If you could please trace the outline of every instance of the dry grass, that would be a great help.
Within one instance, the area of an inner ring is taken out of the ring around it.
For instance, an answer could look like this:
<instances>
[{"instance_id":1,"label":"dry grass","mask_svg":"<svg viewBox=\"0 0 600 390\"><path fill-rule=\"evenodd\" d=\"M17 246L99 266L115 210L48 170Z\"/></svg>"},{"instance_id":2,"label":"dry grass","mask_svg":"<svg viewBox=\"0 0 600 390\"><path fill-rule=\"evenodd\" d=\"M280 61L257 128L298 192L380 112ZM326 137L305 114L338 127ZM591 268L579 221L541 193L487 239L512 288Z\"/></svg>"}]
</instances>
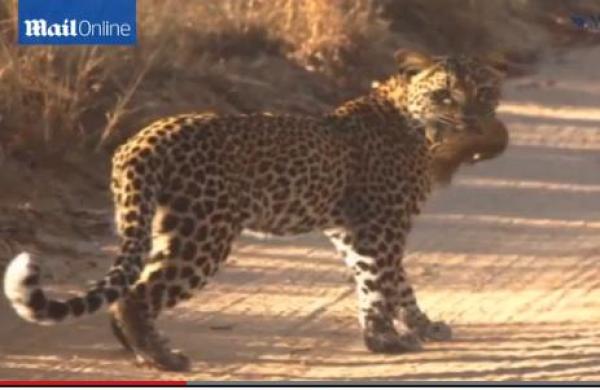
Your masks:
<instances>
[{"instance_id":1,"label":"dry grass","mask_svg":"<svg viewBox=\"0 0 600 390\"><path fill-rule=\"evenodd\" d=\"M183 111L214 110L221 112L244 112L260 110L312 113L321 111L344 98L366 88L371 80L392 70L390 54L398 46L421 46L437 51L483 51L491 46L500 51L518 42L517 52L534 52L548 36L539 15L546 21L561 2L544 2L543 9L529 1L511 1L481 2L452 0L441 2L370 0L140 0L138 20L139 45L135 47L26 47L15 45L16 0L6 0L0 6L0 146L9 151L37 150L56 155L75 144L94 149L110 147L152 118ZM515 17L515 11L524 17Z\"/></svg>"}]
</instances>

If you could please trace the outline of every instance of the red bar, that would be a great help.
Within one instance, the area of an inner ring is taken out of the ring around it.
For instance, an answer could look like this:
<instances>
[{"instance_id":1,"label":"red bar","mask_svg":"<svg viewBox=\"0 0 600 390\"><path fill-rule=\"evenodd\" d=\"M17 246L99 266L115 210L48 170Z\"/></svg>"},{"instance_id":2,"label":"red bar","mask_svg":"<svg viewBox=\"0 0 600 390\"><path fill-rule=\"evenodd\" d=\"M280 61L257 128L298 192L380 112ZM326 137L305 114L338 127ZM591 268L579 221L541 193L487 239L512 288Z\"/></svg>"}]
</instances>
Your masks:
<instances>
[{"instance_id":1,"label":"red bar","mask_svg":"<svg viewBox=\"0 0 600 390\"><path fill-rule=\"evenodd\" d=\"M100 381L96 380L84 381L56 380L45 381L43 380L17 380L13 381L9 380L0 380L0 386L184 386L188 383L185 381L122 381L118 380L112 381Z\"/></svg>"}]
</instances>

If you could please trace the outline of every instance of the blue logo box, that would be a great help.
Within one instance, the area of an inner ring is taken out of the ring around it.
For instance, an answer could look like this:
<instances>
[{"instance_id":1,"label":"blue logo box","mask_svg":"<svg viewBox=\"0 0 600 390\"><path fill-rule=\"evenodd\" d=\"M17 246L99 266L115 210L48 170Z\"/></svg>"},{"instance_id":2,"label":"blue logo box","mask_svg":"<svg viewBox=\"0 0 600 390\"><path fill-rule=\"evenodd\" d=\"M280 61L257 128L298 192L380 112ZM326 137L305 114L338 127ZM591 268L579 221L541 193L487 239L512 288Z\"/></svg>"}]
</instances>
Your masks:
<instances>
[{"instance_id":1,"label":"blue logo box","mask_svg":"<svg viewBox=\"0 0 600 390\"><path fill-rule=\"evenodd\" d=\"M18 43L24 45L134 45L137 41L136 0L18 0Z\"/></svg>"}]
</instances>

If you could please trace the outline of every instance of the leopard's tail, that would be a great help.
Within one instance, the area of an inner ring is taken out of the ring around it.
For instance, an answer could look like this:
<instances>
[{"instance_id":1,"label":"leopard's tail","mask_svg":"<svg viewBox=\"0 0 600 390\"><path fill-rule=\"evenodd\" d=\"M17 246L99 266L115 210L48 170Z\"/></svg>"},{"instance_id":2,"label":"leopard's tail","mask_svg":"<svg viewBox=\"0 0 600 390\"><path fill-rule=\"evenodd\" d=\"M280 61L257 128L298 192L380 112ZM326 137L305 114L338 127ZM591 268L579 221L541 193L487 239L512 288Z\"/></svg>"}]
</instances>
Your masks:
<instances>
[{"instance_id":1,"label":"leopard's tail","mask_svg":"<svg viewBox=\"0 0 600 390\"><path fill-rule=\"evenodd\" d=\"M22 253L13 259L6 268L4 279L4 291L15 310L22 318L35 323L49 325L95 313L101 308L112 303L129 293L131 287L139 278L143 266L143 262L150 249L151 225L153 210L149 213L141 203L142 194L134 194L129 197L115 196L117 215L117 226L122 239L118 255L113 264L104 277L94 283L87 291L65 299L55 299L49 295L41 283L41 268L29 253ZM130 183L122 181L133 175L120 174L121 167L117 165L117 171L113 170L114 176L126 178L113 183L113 192L117 193L119 188ZM127 165L124 169L130 169ZM146 199L151 203L152 199Z\"/></svg>"},{"instance_id":2,"label":"leopard's tail","mask_svg":"<svg viewBox=\"0 0 600 390\"><path fill-rule=\"evenodd\" d=\"M68 319L72 319L97 312L103 306L111 303L128 293L129 285L139 278L141 264L141 256L133 258L131 252L127 255L129 262L113 266L103 279L96 282L94 286L82 294L62 300L50 298L40 283L41 275L41 268L28 253L21 253L10 262L6 269L4 280L4 291L15 310L21 317L29 321L46 325L52 325ZM123 259L123 254L118 257Z\"/></svg>"},{"instance_id":3,"label":"leopard's tail","mask_svg":"<svg viewBox=\"0 0 600 390\"><path fill-rule=\"evenodd\" d=\"M126 143L118 149L113 157L113 164L111 186L115 204L117 228L121 239L118 255L109 271L87 291L65 299L55 299L49 295L41 284L41 269L28 253L22 253L12 260L7 267L4 278L4 292L18 314L25 319L32 322L49 325L91 314L123 297L129 293L132 286L140 277L145 259L150 252L152 233L152 222L155 214L156 194L153 184L158 179L146 180L141 175L154 175L159 171L144 168L145 161L130 149L137 147L135 143Z\"/></svg>"}]
</instances>

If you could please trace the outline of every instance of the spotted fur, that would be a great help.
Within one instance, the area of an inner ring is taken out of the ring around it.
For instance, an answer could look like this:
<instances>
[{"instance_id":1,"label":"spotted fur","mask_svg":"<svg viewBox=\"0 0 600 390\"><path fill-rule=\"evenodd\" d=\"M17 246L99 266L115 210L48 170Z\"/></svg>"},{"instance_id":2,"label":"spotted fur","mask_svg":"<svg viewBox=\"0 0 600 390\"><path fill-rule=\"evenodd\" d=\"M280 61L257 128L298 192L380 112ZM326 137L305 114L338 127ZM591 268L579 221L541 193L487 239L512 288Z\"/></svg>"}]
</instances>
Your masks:
<instances>
[{"instance_id":1,"label":"spotted fur","mask_svg":"<svg viewBox=\"0 0 600 390\"><path fill-rule=\"evenodd\" d=\"M419 349L419 339L444 339L450 337L450 327L430 320L420 309L402 266L402 256L411 223L430 191L435 174L433 162L437 156L453 155L459 164L487 147L477 142L441 153L450 140L475 138L486 124L500 125L493 116L499 95L499 76L497 70L482 59L462 57L433 58L418 52L402 51L397 54L399 71L366 95L347 102L323 116L303 116L262 114L227 116L191 114L162 119L146 127L119 148L114 155L111 183L121 244L117 258L105 277L86 293L66 300L50 299L39 283L39 267L24 253L9 265L5 278L5 292L19 314L32 322L53 323L94 313L107 304L112 304L112 329L123 345L132 350L138 359L165 369L182 370L190 365L186 357L169 349L154 327L154 319L163 309L172 307L202 288L227 258L233 241L244 228L282 236L320 230L330 238L356 276L359 318L366 346L372 351L388 353ZM393 321L400 319L409 330L398 332Z\"/></svg>"}]
</instances>

